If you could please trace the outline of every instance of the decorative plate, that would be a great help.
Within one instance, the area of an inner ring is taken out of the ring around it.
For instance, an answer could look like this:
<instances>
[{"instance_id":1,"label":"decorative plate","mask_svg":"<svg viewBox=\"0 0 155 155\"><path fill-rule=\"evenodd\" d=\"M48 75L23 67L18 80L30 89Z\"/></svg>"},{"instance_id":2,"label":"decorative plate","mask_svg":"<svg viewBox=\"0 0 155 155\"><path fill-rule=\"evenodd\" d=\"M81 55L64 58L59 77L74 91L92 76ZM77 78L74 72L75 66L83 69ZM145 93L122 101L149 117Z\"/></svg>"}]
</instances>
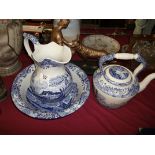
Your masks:
<instances>
[{"instance_id":1,"label":"decorative plate","mask_svg":"<svg viewBox=\"0 0 155 155\"><path fill-rule=\"evenodd\" d=\"M120 49L120 45L118 41L110 37L103 35L90 35L86 37L85 37L82 42L84 46L85 45L87 47L92 48L96 50L104 50L108 52L109 53L114 52L112 53L117 53Z\"/></svg>"},{"instance_id":2,"label":"decorative plate","mask_svg":"<svg viewBox=\"0 0 155 155\"><path fill-rule=\"evenodd\" d=\"M90 84L87 76L85 73L85 72L75 65L71 63L67 63L69 64L65 65L69 70L73 79L73 82L77 84L77 88L78 92L74 99L70 105L70 106L60 110L58 109L57 111L56 109L48 111L42 109L38 107L38 108L31 104L26 98L27 89L29 88L30 84L30 80L31 76L35 69L35 67L33 64L27 67L18 74L13 83L11 93L12 99L16 107L21 111L29 116L34 117L32 118L47 119L54 119L63 117L68 115L74 112L80 108L85 102L89 95L90 91Z\"/></svg>"}]
</instances>

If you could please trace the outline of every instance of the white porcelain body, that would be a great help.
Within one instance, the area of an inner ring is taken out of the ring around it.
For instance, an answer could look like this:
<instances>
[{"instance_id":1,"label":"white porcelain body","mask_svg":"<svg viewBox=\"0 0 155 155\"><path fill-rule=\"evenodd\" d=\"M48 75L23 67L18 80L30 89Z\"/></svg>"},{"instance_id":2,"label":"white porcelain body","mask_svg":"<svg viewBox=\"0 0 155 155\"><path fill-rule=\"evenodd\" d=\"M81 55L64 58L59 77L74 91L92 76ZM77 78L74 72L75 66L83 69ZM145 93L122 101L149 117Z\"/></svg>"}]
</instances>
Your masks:
<instances>
[{"instance_id":1,"label":"white porcelain body","mask_svg":"<svg viewBox=\"0 0 155 155\"><path fill-rule=\"evenodd\" d=\"M65 68L64 64L68 63L70 61L71 57L71 49L66 46L61 46L53 42L43 45L39 43L37 39L33 36L29 34L24 34L24 45L28 54L34 61L36 68L32 75L30 85L30 90L33 94L34 93L40 97L44 97L50 99L48 100L53 100L59 98L62 94L62 92L66 92L65 91L72 81L72 78L68 70ZM29 40L31 40L34 45L34 52L32 52L29 46Z\"/></svg>"},{"instance_id":2,"label":"white porcelain body","mask_svg":"<svg viewBox=\"0 0 155 155\"><path fill-rule=\"evenodd\" d=\"M137 78L137 74L144 68L146 64L143 58L138 54L120 53L116 53L118 54L112 54L105 56L101 57L99 63L100 68L94 73L93 78L94 91L96 95L97 100L103 105L110 108L117 108L123 105L132 98L138 93L145 89L148 84L151 80L155 78L155 73L153 73L147 76L143 81L139 83ZM114 58L118 59L122 59L126 60L130 59L134 59L139 62L141 62L141 64L135 69L133 73L131 71L124 67L119 65L108 65L103 66L104 62L113 60Z\"/></svg>"},{"instance_id":3,"label":"white porcelain body","mask_svg":"<svg viewBox=\"0 0 155 155\"><path fill-rule=\"evenodd\" d=\"M94 92L96 96L96 98L100 104L108 108L112 108L112 109L121 107L122 106L126 104L132 97L123 98L113 97L104 93L98 89L94 86Z\"/></svg>"}]
</instances>

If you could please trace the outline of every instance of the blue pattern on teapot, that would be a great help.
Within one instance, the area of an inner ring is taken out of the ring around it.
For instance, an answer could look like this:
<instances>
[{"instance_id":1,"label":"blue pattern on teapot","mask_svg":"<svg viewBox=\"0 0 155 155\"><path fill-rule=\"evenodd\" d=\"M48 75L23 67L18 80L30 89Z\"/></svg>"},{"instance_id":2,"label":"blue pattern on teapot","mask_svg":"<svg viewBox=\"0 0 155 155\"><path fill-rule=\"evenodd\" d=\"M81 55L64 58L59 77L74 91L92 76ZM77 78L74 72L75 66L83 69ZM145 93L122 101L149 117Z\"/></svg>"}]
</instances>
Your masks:
<instances>
[{"instance_id":1,"label":"blue pattern on teapot","mask_svg":"<svg viewBox=\"0 0 155 155\"><path fill-rule=\"evenodd\" d=\"M93 81L94 89L97 99L101 104L111 108L117 108L123 105L138 93L145 89L145 88L151 80L155 78L155 73L153 73L147 76L143 81L139 83L137 78L137 74L146 66L146 62L145 61L139 54L123 53L117 53L115 54L111 54L101 57L99 61L99 69L94 73L93 77ZM109 65L105 65L105 62L113 60L114 58L118 59L122 59L126 60L133 59L141 63L134 71L133 73L128 69L126 67L114 64Z\"/></svg>"}]
</instances>

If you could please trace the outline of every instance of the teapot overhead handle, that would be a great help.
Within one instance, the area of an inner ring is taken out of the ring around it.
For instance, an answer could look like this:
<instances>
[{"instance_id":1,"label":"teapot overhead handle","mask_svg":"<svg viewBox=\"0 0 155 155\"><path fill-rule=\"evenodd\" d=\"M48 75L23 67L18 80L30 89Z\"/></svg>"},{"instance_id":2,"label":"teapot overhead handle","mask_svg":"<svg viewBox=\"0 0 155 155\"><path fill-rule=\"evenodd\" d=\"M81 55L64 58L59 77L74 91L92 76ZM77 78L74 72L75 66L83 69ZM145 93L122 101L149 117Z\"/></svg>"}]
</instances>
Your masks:
<instances>
[{"instance_id":1,"label":"teapot overhead handle","mask_svg":"<svg viewBox=\"0 0 155 155\"><path fill-rule=\"evenodd\" d=\"M24 45L27 52L30 57L31 57L32 53L33 53L31 49L29 44L29 40L33 43L34 47L35 50L36 46L36 45L40 44L38 39L32 35L27 33L23 33L24 39Z\"/></svg>"},{"instance_id":2,"label":"teapot overhead handle","mask_svg":"<svg viewBox=\"0 0 155 155\"><path fill-rule=\"evenodd\" d=\"M135 77L140 71L142 71L146 65L146 63L144 59L140 56L140 54L125 53L114 53L104 56L102 56L99 61L99 66L101 71L102 71L102 67L103 63L108 62L106 61L111 61L116 58L117 59L121 59L126 60L135 59L136 61L141 63L134 71L133 73Z\"/></svg>"}]
</instances>

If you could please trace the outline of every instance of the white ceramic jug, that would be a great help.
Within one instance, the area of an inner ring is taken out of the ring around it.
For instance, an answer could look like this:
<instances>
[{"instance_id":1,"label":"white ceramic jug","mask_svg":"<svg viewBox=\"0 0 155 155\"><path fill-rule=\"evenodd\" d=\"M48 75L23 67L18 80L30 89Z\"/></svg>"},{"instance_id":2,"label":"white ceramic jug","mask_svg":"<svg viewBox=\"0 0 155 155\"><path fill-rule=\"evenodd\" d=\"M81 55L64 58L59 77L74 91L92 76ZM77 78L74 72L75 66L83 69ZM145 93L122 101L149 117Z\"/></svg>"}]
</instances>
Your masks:
<instances>
[{"instance_id":1,"label":"white ceramic jug","mask_svg":"<svg viewBox=\"0 0 155 155\"><path fill-rule=\"evenodd\" d=\"M93 80L94 90L98 101L103 105L110 108L117 108L123 105L132 98L138 93L145 89L149 82L155 78L155 73L153 73L147 76L143 81L139 83L137 78L137 74L144 68L146 64L144 60L139 54L123 53L115 53L117 54L112 54L101 57L99 61L99 66L100 68L95 72L93 76ZM133 59L141 63L134 71L133 74L130 70L123 66L114 64L110 65L102 65L107 61L111 61L115 58L118 59L122 59L126 60Z\"/></svg>"},{"instance_id":2,"label":"white ceramic jug","mask_svg":"<svg viewBox=\"0 0 155 155\"><path fill-rule=\"evenodd\" d=\"M24 45L28 54L34 61L36 68L32 75L30 83L30 87L27 92L27 99L28 99L30 103L37 107L48 108L48 109L55 105L51 105L60 102L57 102L61 100L69 93L71 89L74 89L75 85L72 81L72 78L69 71L65 66L65 64L69 62L71 58L71 49L66 46L61 46L53 42L44 45L39 43L37 39L32 35L24 33ZM29 40L33 43L34 47L34 52L31 51L29 44Z\"/></svg>"}]
</instances>

